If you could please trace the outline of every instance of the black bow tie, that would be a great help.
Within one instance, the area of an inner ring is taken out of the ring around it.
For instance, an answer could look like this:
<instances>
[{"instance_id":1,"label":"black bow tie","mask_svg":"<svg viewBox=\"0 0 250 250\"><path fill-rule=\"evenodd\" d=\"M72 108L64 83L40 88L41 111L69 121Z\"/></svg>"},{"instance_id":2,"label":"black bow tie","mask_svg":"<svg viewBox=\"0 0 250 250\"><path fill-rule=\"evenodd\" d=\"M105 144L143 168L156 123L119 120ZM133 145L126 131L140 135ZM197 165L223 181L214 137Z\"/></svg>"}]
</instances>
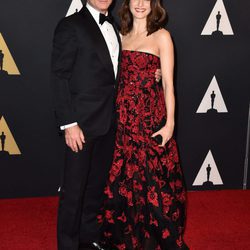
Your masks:
<instances>
[{"instance_id":1,"label":"black bow tie","mask_svg":"<svg viewBox=\"0 0 250 250\"><path fill-rule=\"evenodd\" d=\"M112 24L112 19L109 15L107 16L101 13L100 12L99 20L99 24L101 24L101 25L106 21Z\"/></svg>"}]
</instances>

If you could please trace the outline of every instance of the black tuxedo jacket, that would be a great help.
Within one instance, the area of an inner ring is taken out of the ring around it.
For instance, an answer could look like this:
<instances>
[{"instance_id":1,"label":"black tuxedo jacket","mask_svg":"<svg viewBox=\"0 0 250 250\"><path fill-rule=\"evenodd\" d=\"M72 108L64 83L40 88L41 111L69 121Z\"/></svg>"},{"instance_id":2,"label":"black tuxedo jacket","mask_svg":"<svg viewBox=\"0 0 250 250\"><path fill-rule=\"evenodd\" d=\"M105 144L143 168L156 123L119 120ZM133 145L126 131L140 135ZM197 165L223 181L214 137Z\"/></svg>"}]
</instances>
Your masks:
<instances>
[{"instance_id":1,"label":"black tuxedo jacket","mask_svg":"<svg viewBox=\"0 0 250 250\"><path fill-rule=\"evenodd\" d=\"M58 126L64 125L77 122L86 136L96 136L105 134L110 127L115 110L115 103L117 79L115 78L113 66L107 46L99 27L85 5L79 13L74 14L61 20L57 26L54 36L52 56L52 83L53 87L56 118ZM121 49L120 36L115 28L118 41ZM117 75L119 75L119 67ZM119 54L118 63L120 56L120 52Z\"/></svg>"}]
</instances>

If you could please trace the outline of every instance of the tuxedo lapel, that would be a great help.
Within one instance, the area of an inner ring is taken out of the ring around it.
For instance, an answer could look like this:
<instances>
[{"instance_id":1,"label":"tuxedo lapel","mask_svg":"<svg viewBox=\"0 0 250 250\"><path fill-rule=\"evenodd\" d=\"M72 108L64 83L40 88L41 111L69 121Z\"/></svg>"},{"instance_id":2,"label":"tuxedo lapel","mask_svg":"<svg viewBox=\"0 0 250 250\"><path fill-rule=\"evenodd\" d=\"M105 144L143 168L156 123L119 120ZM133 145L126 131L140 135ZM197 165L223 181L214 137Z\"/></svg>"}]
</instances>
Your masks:
<instances>
[{"instance_id":1,"label":"tuxedo lapel","mask_svg":"<svg viewBox=\"0 0 250 250\"><path fill-rule=\"evenodd\" d=\"M92 39L92 41L95 46L98 55L101 61L104 65L108 72L110 72L115 78L114 73L113 66L108 48L105 40L102 34L100 29L91 14L86 7L85 5L81 10L82 15L84 16L85 28L87 30L88 34Z\"/></svg>"}]
</instances>

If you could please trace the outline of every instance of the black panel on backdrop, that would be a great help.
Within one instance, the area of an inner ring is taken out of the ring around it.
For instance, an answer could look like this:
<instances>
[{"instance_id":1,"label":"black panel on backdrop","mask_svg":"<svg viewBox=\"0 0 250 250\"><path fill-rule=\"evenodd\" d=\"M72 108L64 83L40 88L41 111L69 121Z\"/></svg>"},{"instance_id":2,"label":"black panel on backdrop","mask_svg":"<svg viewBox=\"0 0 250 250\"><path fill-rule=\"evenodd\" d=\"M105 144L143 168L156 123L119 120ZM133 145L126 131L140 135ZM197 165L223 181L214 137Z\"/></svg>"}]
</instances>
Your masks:
<instances>
[{"instance_id":1,"label":"black panel on backdrop","mask_svg":"<svg viewBox=\"0 0 250 250\"><path fill-rule=\"evenodd\" d=\"M250 36L249 17L250 5L247 1L211 0L202 1L196 0L184 1L164 0L170 17L168 27L174 40L176 52L176 97L177 101L176 128L182 165L187 185L189 190L242 188L247 128L249 97L250 90L248 69L250 57ZM63 161L63 138L59 137L55 124L52 106L49 77L50 69L50 56L54 29L58 21L64 16L80 9L79 0L52 1L48 0L38 1L18 1L10 0L2 2L0 20L0 197L17 197L55 195L58 188ZM116 13L121 3L121 0L115 2L113 12L118 21Z\"/></svg>"}]
</instances>

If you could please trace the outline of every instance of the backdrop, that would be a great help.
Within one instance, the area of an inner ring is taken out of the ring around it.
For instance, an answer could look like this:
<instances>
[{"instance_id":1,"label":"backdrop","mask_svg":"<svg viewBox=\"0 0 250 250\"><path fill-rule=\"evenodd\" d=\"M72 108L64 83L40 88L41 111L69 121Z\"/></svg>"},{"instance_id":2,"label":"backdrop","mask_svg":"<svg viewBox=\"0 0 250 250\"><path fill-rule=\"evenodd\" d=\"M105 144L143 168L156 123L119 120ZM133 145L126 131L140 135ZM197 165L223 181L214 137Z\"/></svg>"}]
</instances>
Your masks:
<instances>
[{"instance_id":1,"label":"backdrop","mask_svg":"<svg viewBox=\"0 0 250 250\"><path fill-rule=\"evenodd\" d=\"M243 185L244 167L248 165L245 160L246 154L247 131L250 89L249 81L250 39L250 28L249 24L250 2L243 0L165 0L164 2L169 14L168 28L172 35L175 44L176 54L176 71L175 82L177 106L176 122L177 140L188 190L221 189L241 189ZM64 162L63 149L63 138L59 137L55 124L52 108L51 94L49 78L51 46L54 29L58 21L65 16L73 13L81 8L81 0L48 0L38 1L30 0L22 1L10 0L6 1L0 0L1 11L0 18L0 197L16 197L56 195L60 180L60 173ZM117 17L116 13L121 1L115 3L112 13Z\"/></svg>"}]
</instances>

